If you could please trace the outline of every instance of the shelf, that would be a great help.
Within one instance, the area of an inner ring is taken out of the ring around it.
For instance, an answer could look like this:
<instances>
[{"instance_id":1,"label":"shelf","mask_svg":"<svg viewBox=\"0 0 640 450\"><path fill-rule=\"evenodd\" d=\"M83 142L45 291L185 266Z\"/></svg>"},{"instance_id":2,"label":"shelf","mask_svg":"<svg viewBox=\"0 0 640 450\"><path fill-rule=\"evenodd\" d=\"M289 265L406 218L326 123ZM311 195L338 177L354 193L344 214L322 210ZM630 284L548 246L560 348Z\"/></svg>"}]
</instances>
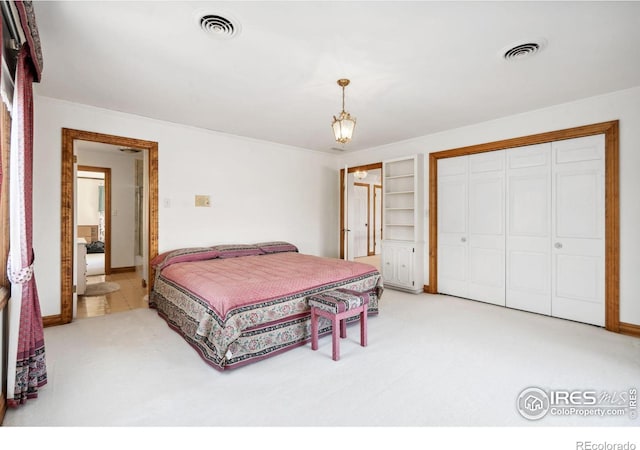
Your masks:
<instances>
[{"instance_id":1,"label":"shelf","mask_svg":"<svg viewBox=\"0 0 640 450\"><path fill-rule=\"evenodd\" d=\"M414 176L414 174L405 174L403 175L387 176L386 175L384 179L387 180L405 178L413 178Z\"/></svg>"},{"instance_id":2,"label":"shelf","mask_svg":"<svg viewBox=\"0 0 640 450\"><path fill-rule=\"evenodd\" d=\"M405 158L383 161L383 180L384 186L382 199L383 225L383 232L382 249L384 265L383 276L387 285L417 293L422 291L424 272L424 249L422 244L424 232L424 218L421 212L424 201L424 158L422 153Z\"/></svg>"}]
</instances>

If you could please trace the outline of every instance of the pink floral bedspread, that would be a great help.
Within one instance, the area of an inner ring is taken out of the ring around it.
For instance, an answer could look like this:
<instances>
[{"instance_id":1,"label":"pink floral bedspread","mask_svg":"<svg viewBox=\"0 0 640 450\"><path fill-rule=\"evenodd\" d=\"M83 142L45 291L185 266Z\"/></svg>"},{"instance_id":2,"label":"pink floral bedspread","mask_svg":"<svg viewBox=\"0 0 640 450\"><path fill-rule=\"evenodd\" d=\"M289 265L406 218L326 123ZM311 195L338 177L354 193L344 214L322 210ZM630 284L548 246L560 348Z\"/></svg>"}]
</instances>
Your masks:
<instances>
[{"instance_id":1,"label":"pink floral bedspread","mask_svg":"<svg viewBox=\"0 0 640 450\"><path fill-rule=\"evenodd\" d=\"M365 264L290 252L264 255L181 263L172 265L162 270L162 276L187 289L208 303L211 307L222 319L226 318L228 312L236 308L293 294L315 288L329 283L341 281L376 271L375 267Z\"/></svg>"},{"instance_id":2,"label":"pink floral bedspread","mask_svg":"<svg viewBox=\"0 0 640 450\"><path fill-rule=\"evenodd\" d=\"M185 338L210 365L221 370L237 367L272 356L305 343L310 339L310 318L307 296L341 287L369 294L369 314L377 314L379 298L383 290L382 279L378 270L371 265L291 252L270 254L223 259L219 258L177 263L160 268L149 301L150 307L155 308L171 327ZM320 334L331 331L330 321L320 322Z\"/></svg>"}]
</instances>

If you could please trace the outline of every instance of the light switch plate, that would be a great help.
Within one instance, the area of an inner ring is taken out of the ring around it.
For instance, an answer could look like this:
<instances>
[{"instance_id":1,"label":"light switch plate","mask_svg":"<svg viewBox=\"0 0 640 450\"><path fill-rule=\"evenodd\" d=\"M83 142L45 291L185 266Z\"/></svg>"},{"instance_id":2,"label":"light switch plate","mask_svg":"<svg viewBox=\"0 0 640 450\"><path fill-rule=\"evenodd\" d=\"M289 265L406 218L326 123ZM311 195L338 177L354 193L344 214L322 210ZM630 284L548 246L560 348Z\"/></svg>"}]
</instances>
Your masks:
<instances>
[{"instance_id":1,"label":"light switch plate","mask_svg":"<svg viewBox=\"0 0 640 450\"><path fill-rule=\"evenodd\" d=\"M195 198L195 206L198 207L209 207L210 205L210 197L207 195L196 195Z\"/></svg>"}]
</instances>

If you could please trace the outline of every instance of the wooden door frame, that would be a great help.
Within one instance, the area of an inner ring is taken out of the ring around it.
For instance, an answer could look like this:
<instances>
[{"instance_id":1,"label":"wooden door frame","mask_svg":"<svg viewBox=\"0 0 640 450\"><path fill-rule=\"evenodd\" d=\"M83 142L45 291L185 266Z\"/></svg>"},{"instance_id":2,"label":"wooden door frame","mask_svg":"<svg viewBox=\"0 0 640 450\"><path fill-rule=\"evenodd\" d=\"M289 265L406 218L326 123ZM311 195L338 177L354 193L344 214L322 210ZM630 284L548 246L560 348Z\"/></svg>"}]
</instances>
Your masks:
<instances>
[{"instance_id":1,"label":"wooden door frame","mask_svg":"<svg viewBox=\"0 0 640 450\"><path fill-rule=\"evenodd\" d=\"M104 264L105 275L111 275L111 168L109 168L90 166L78 165L78 171L87 171L100 173L104 173L105 187L105 197L104 201L105 203L104 207L105 211L105 236L104 245L105 249Z\"/></svg>"},{"instance_id":2,"label":"wooden door frame","mask_svg":"<svg viewBox=\"0 0 640 450\"><path fill-rule=\"evenodd\" d=\"M158 250L158 142L149 141L74 129L62 128L61 204L61 277L60 314L43 317L44 327L69 323L73 320L73 271L74 249L73 235L74 209L73 201L74 195L74 175L73 171L74 159L74 140L80 140L103 143L125 147L137 148L147 152L149 181L148 210L149 217L147 242L148 248L147 272L148 280L147 288L149 293L153 285L153 277L150 262L157 254Z\"/></svg>"},{"instance_id":3,"label":"wooden door frame","mask_svg":"<svg viewBox=\"0 0 640 450\"><path fill-rule=\"evenodd\" d=\"M373 199L374 199L373 206L373 222L374 230L373 235L374 243L373 250L373 255L377 254L377 243L376 245L377 239L377 234L376 207L376 189L380 189L380 205L381 205L380 209L382 209L382 197L383 195L382 184L374 184L373 187L374 192ZM380 240L382 240L382 227L381 229L380 236ZM382 210L381 212L381 219L382 217Z\"/></svg>"},{"instance_id":4,"label":"wooden door frame","mask_svg":"<svg viewBox=\"0 0 640 450\"><path fill-rule=\"evenodd\" d=\"M611 121L499 141L442 151L429 154L429 285L425 287L425 292L438 293L437 280L437 213L437 164L440 159L487 152L601 134L605 134L605 326L607 330L637 335L640 329L638 325L621 323L619 311L619 120Z\"/></svg>"},{"instance_id":5,"label":"wooden door frame","mask_svg":"<svg viewBox=\"0 0 640 450\"><path fill-rule=\"evenodd\" d=\"M344 194L346 178L345 173L345 169L340 169L340 226L339 230L340 244L340 259L343 259L345 250L344 245L345 231L344 200ZM348 173L352 173L359 170L369 170L382 169L382 162L365 165L350 167L348 169Z\"/></svg>"}]
</instances>

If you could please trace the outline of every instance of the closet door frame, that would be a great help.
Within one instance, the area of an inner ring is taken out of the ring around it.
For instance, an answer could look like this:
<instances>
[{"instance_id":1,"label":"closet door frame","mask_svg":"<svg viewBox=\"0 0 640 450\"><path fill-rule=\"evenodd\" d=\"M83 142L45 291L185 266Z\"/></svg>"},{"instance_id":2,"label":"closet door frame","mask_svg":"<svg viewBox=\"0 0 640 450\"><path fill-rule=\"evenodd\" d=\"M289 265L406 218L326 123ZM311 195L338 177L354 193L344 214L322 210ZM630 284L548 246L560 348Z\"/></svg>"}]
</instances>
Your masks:
<instances>
[{"instance_id":1,"label":"closet door frame","mask_svg":"<svg viewBox=\"0 0 640 450\"><path fill-rule=\"evenodd\" d=\"M625 332L628 327L620 322L619 311L619 120L606 122L510 139L442 151L429 154L429 285L425 287L425 292L438 293L437 279L437 258L438 254L437 239L438 212L437 207L437 188L438 160L448 158L507 149L531 145L601 134L605 135L605 329L615 332Z\"/></svg>"}]
</instances>

